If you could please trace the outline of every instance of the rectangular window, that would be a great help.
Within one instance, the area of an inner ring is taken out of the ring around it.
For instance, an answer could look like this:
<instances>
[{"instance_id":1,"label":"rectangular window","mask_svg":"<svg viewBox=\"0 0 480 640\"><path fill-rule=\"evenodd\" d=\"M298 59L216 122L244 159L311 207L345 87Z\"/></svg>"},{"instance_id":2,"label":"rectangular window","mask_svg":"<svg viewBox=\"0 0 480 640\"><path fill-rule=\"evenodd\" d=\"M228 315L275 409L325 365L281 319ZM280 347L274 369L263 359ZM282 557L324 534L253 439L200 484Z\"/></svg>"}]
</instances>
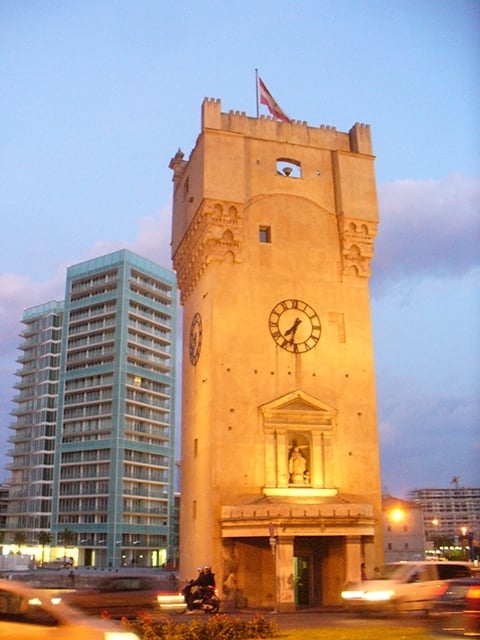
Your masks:
<instances>
[{"instance_id":1,"label":"rectangular window","mask_svg":"<svg viewBox=\"0 0 480 640\"><path fill-rule=\"evenodd\" d=\"M259 241L262 243L271 243L271 228L268 226L260 226L259 229Z\"/></svg>"}]
</instances>

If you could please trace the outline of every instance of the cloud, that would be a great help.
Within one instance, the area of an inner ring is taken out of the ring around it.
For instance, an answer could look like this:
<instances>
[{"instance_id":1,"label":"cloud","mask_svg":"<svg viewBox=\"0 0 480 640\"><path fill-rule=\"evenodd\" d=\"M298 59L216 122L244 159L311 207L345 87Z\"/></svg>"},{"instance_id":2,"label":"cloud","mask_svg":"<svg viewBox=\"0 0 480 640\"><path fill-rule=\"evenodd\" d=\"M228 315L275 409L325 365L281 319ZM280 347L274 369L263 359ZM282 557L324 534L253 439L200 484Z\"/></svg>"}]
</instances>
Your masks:
<instances>
[{"instance_id":1,"label":"cloud","mask_svg":"<svg viewBox=\"0 0 480 640\"><path fill-rule=\"evenodd\" d=\"M378 187L380 215L380 224L375 246L375 256L372 266L371 288L373 296L381 296L391 287L407 280L414 281L428 277L458 278L480 265L480 256L478 249L480 234L480 179L467 177L460 174L452 174L442 180L415 181L411 180L396 181Z\"/></svg>"},{"instance_id":2,"label":"cloud","mask_svg":"<svg viewBox=\"0 0 480 640\"><path fill-rule=\"evenodd\" d=\"M387 492L399 496L405 495L408 490L421 487L448 487L450 479L455 475L460 476L462 486L478 486L477 460L480 455L480 443L478 439L478 418L480 414L480 403L477 399L461 394L448 394L443 397L436 393L420 394L404 379L400 385L392 380L382 383L383 408L379 423L379 432L382 463L382 481Z\"/></svg>"},{"instance_id":3,"label":"cloud","mask_svg":"<svg viewBox=\"0 0 480 640\"><path fill-rule=\"evenodd\" d=\"M132 246L132 250L160 264L166 268L172 269L171 254L171 211L170 207L164 207L153 217L142 217L139 221L139 232L136 241Z\"/></svg>"},{"instance_id":4,"label":"cloud","mask_svg":"<svg viewBox=\"0 0 480 640\"><path fill-rule=\"evenodd\" d=\"M137 236L133 242L112 242L104 240L98 241L92 248L85 260L105 255L111 252L126 248L168 269L172 269L172 264L170 254L171 220L171 209L168 207L163 207L151 216L144 216L138 219L138 231Z\"/></svg>"},{"instance_id":5,"label":"cloud","mask_svg":"<svg viewBox=\"0 0 480 640\"><path fill-rule=\"evenodd\" d=\"M29 276L12 273L0 274L0 360L2 360L3 350L16 348L18 340L17 336L21 328L20 322L24 309L53 300L63 299L65 283L65 268L63 264L48 282L36 282Z\"/></svg>"}]
</instances>

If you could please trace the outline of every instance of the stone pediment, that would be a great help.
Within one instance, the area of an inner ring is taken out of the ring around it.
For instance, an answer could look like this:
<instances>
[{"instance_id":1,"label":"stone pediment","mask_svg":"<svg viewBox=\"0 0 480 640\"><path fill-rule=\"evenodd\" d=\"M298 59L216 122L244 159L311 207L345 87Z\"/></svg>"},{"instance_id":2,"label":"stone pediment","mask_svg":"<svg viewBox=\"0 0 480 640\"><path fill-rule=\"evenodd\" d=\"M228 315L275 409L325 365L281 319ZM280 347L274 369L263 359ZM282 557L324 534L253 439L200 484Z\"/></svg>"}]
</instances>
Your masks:
<instances>
[{"instance_id":1,"label":"stone pediment","mask_svg":"<svg viewBox=\"0 0 480 640\"><path fill-rule=\"evenodd\" d=\"M301 390L296 390L260 406L260 410L263 416L265 427L277 427L282 424L286 426L300 425L304 428L308 426L332 425L335 419L337 410L322 402L317 398Z\"/></svg>"}]
</instances>

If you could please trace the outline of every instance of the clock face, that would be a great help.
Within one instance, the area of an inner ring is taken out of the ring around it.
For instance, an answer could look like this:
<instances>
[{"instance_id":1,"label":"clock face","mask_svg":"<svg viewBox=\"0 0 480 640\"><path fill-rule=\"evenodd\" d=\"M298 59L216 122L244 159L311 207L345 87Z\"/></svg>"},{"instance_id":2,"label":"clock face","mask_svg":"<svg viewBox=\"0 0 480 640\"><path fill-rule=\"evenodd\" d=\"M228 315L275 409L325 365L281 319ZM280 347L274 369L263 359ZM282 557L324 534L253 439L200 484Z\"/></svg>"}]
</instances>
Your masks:
<instances>
[{"instance_id":1,"label":"clock face","mask_svg":"<svg viewBox=\"0 0 480 640\"><path fill-rule=\"evenodd\" d=\"M202 323L200 314L196 313L193 318L190 329L189 344L189 356L191 364L195 366L197 363L200 355L202 339Z\"/></svg>"},{"instance_id":2,"label":"clock face","mask_svg":"<svg viewBox=\"0 0 480 640\"><path fill-rule=\"evenodd\" d=\"M269 320L269 327L271 335L277 344L282 348L293 353L303 353L315 347L321 335L321 326L319 318L314 309L306 303L300 300L294 299L288 299L277 303L270 313Z\"/></svg>"}]
</instances>

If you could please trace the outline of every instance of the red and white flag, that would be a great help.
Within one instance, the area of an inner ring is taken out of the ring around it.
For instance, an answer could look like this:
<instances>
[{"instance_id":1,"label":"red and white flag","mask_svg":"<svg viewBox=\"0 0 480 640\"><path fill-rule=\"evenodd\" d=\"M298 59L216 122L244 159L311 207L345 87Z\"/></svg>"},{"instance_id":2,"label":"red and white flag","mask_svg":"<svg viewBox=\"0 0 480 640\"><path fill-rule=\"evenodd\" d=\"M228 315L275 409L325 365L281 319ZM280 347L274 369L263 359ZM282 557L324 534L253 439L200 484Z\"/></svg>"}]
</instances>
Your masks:
<instances>
[{"instance_id":1,"label":"red and white flag","mask_svg":"<svg viewBox=\"0 0 480 640\"><path fill-rule=\"evenodd\" d=\"M260 103L265 105L271 114L276 118L282 121L286 122L290 122L289 118L280 107L276 101L268 90L266 86L260 77L258 77L259 95Z\"/></svg>"}]
</instances>

